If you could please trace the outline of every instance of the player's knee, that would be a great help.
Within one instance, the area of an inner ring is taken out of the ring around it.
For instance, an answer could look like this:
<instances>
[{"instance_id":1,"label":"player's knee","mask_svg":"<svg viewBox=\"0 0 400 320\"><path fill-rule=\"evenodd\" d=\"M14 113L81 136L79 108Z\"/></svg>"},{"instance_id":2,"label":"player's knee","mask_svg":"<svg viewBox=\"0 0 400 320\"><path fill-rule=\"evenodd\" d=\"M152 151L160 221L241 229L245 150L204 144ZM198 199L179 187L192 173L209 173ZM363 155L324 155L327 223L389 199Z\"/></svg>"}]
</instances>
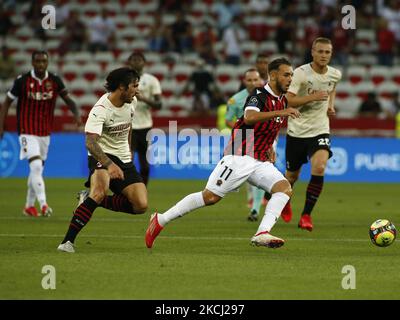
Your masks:
<instances>
[{"instance_id":1,"label":"player's knee","mask_svg":"<svg viewBox=\"0 0 400 320\"><path fill-rule=\"evenodd\" d=\"M141 199L137 201L133 204L134 212L137 214L142 214L146 212L148 207L147 199Z\"/></svg>"},{"instance_id":2,"label":"player's knee","mask_svg":"<svg viewBox=\"0 0 400 320\"><path fill-rule=\"evenodd\" d=\"M325 170L326 168L326 164L324 163L319 163L317 164L313 167L312 172L313 175L317 175L321 176L324 175Z\"/></svg>"},{"instance_id":3,"label":"player's knee","mask_svg":"<svg viewBox=\"0 0 400 320\"><path fill-rule=\"evenodd\" d=\"M43 167L42 160L40 159L35 159L29 163L30 171L32 173L37 175L41 175L43 171Z\"/></svg>"},{"instance_id":4,"label":"player's knee","mask_svg":"<svg viewBox=\"0 0 400 320\"><path fill-rule=\"evenodd\" d=\"M221 197L215 194L208 190L204 190L203 193L203 198L206 206L211 205L212 205L216 203L220 200L221 200Z\"/></svg>"},{"instance_id":5,"label":"player's knee","mask_svg":"<svg viewBox=\"0 0 400 320\"><path fill-rule=\"evenodd\" d=\"M100 188L92 188L90 192L90 198L92 198L95 202L100 203L104 200L103 199L107 196L107 190Z\"/></svg>"},{"instance_id":6,"label":"player's knee","mask_svg":"<svg viewBox=\"0 0 400 320\"><path fill-rule=\"evenodd\" d=\"M292 195L292 188L290 183L286 180L281 180L274 185L271 191L273 193L278 193L276 192L284 193L288 196L291 197Z\"/></svg>"}]
</instances>

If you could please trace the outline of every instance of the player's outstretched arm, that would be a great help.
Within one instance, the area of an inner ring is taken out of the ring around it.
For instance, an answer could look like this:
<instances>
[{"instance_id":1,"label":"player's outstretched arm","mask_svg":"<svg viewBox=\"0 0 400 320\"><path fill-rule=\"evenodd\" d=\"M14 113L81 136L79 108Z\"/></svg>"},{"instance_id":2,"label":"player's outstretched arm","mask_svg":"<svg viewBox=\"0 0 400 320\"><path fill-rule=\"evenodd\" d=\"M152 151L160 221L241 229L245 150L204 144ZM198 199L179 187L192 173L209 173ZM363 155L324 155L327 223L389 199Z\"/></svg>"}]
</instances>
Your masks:
<instances>
[{"instance_id":1,"label":"player's outstretched arm","mask_svg":"<svg viewBox=\"0 0 400 320\"><path fill-rule=\"evenodd\" d=\"M327 92L328 91L317 91L312 94L305 96L298 96L290 92L286 93L286 97L288 101L288 106L294 108L300 107L305 104L315 101L325 101L327 100L329 96Z\"/></svg>"},{"instance_id":2,"label":"player's outstretched arm","mask_svg":"<svg viewBox=\"0 0 400 320\"><path fill-rule=\"evenodd\" d=\"M75 118L75 121L79 129L82 125L82 121L81 121L79 109L74 101L69 95L68 93L65 93L60 95L61 97L67 105L70 110L73 114Z\"/></svg>"},{"instance_id":3,"label":"player's outstretched arm","mask_svg":"<svg viewBox=\"0 0 400 320\"><path fill-rule=\"evenodd\" d=\"M279 117L287 117L296 118L300 117L300 113L297 109L289 107L289 108L283 110L279 110L267 112L260 112L253 110L246 110L245 113L244 120L245 124L250 125L252 125L258 122L265 122L270 120L271 119Z\"/></svg>"}]
</instances>

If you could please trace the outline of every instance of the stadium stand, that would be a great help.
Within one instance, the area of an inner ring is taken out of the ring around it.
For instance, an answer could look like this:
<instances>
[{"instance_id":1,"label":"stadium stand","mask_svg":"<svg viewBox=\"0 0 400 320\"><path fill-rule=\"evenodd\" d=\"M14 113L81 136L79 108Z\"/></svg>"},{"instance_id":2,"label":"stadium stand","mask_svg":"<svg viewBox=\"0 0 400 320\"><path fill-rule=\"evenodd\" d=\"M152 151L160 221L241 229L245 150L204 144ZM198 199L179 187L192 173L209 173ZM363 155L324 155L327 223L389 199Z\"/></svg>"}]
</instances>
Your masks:
<instances>
[{"instance_id":1,"label":"stadium stand","mask_svg":"<svg viewBox=\"0 0 400 320\"><path fill-rule=\"evenodd\" d=\"M16 29L4 39L2 44L7 46L11 51L19 72L27 72L30 68L31 52L36 49L47 49L50 54L50 64L49 69L61 74L69 89L76 98L82 109L86 111L99 95L104 92L103 84L105 74L111 69L124 65L127 58L132 51L138 50L146 53L147 65L146 72L152 73L162 82L163 96L165 100L164 109L154 113L156 126L170 118L185 119L186 124L190 115L191 95L177 96L190 75L199 57L195 49L182 53L172 52L167 49L160 52L149 52L149 31L154 22L154 12L161 13L163 26L170 26L175 20L175 13L160 9L160 2L156 0L117 1L99 0L72 0L67 3L70 11L76 10L86 24L106 7L117 28L116 47L109 51L92 54L85 50L78 52L69 52L62 57L58 51L61 38L65 32L65 27L59 26L54 30L46 30L47 41L37 38L30 25L25 23L25 18L32 1L17 1L8 10ZM339 66L343 71L343 78L337 87L337 118L356 118L360 101L371 91L377 93L380 100L387 100L394 92L399 92L400 74L399 59L396 55L394 66L381 66L377 64L377 42L375 24L379 10L372 5L375 15L372 15L372 23L365 23L354 32L353 46L348 49L348 64ZM224 48L220 36L214 48L219 64L211 68L219 88L227 98L238 90L243 72L252 65L257 54L262 52L267 54L272 58L279 55L277 42L275 38L276 30L281 19L280 14L286 1L268 0L269 9L252 17L254 13L246 8L247 0L233 1L241 6L248 38L240 44L243 53L241 66L224 65ZM293 2L295 6L295 16L291 17L297 21L296 45L287 42L285 55L297 66L302 64L307 46L307 38L306 21L324 11L324 7L335 1L313 1L315 7L311 7L310 1L298 0ZM191 26L193 38L200 32L202 24L207 21L218 34L217 19L211 12L215 1L209 1L194 1L183 6L187 9L186 17ZM2 98L12 83L12 78L1 81L2 88L0 94ZM69 114L60 113L60 123L70 123ZM368 16L361 7L358 14ZM198 123L200 119L192 118L192 124ZM340 18L340 1L336 1ZM334 26L341 21L333 21ZM211 110L212 117L216 110Z\"/></svg>"}]
</instances>

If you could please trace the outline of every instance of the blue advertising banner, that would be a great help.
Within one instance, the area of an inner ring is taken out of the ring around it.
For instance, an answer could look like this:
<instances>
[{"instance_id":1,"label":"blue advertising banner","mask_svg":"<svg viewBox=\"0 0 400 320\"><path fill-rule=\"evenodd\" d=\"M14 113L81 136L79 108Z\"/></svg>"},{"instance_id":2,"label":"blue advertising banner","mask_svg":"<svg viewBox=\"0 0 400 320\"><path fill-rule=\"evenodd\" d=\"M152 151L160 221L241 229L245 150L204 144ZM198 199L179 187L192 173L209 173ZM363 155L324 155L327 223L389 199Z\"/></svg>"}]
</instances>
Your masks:
<instances>
[{"instance_id":1,"label":"blue advertising banner","mask_svg":"<svg viewBox=\"0 0 400 320\"><path fill-rule=\"evenodd\" d=\"M400 139L388 138L354 138L332 137L332 145L333 157L329 160L326 172L326 181L351 182L385 182L400 183ZM193 135L189 129L186 134L183 129L179 134L158 135L152 139L152 144L148 153L151 164L151 179L207 179L215 165L219 160L224 146L228 140L227 136L209 135ZM82 178L87 176L87 153L85 147L84 135L79 133L73 134L54 133L51 137L48 158L46 162L44 174L48 177ZM14 133L6 133L0 143L0 177L26 177L28 173L28 166L26 160L20 161L18 136ZM278 143L276 165L283 173L285 170L285 137L281 136ZM310 165L306 164L302 169L301 180L308 180L310 173Z\"/></svg>"}]
</instances>

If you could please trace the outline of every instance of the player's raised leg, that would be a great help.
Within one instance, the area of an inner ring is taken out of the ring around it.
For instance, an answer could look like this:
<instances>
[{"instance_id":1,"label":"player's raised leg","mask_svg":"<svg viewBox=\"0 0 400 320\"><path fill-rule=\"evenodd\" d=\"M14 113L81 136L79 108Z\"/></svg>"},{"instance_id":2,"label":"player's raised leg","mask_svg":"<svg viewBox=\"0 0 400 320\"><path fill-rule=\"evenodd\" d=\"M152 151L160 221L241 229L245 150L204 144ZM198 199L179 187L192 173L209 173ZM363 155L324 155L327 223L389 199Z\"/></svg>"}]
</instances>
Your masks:
<instances>
[{"instance_id":1,"label":"player's raised leg","mask_svg":"<svg viewBox=\"0 0 400 320\"><path fill-rule=\"evenodd\" d=\"M151 216L150 223L146 232L145 238L146 246L151 249L156 238L165 226L171 221L181 217L193 210L203 207L207 205L212 205L218 202L222 198L217 195L206 189L202 192L199 192L190 194L177 203L177 204L162 214L158 213L155 213Z\"/></svg>"}]
</instances>

